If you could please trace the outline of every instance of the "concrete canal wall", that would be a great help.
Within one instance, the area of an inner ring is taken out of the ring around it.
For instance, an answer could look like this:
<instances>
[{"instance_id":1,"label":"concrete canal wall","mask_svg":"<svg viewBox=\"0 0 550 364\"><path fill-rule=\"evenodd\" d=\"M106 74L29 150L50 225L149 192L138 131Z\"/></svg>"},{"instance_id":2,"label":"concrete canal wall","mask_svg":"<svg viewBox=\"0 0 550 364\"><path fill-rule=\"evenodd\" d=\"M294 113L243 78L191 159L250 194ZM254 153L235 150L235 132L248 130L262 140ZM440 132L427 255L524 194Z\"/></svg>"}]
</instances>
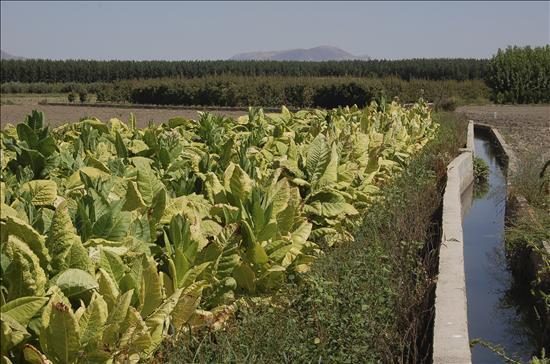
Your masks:
<instances>
[{"instance_id":1,"label":"concrete canal wall","mask_svg":"<svg viewBox=\"0 0 550 364\"><path fill-rule=\"evenodd\" d=\"M464 208L462 198L463 193L471 186L474 180L473 169L474 137L474 123L470 121L468 127L468 131L466 148L461 149L461 154L450 163L447 168L447 181L443 201L442 226L442 236L439 257L439 271L435 296L435 308L433 358L433 363L471 363L471 355L469 343L467 313L467 305L464 263L462 218Z\"/></svg>"}]
</instances>

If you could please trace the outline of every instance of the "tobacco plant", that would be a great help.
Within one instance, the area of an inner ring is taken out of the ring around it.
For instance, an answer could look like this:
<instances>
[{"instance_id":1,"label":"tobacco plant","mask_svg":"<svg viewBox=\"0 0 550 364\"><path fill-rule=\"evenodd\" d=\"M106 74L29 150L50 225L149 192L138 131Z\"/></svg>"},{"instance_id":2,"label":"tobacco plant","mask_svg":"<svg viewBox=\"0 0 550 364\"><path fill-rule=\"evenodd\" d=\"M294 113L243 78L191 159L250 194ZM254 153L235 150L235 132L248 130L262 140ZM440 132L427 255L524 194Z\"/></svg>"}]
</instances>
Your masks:
<instances>
[{"instance_id":1,"label":"tobacco plant","mask_svg":"<svg viewBox=\"0 0 550 364\"><path fill-rule=\"evenodd\" d=\"M112 118L107 124L93 118L53 128L44 127L43 115L35 111L16 127L9 125L1 132L1 282L1 362L62 363L136 362L150 357L165 336L205 325L216 325L237 298L276 291L292 275L303 274L324 248L352 239L351 230L371 201L378 198L379 186L388 183L433 136L438 125L432 121L427 105L422 102L407 110L394 103L380 106L374 103L365 109L352 108L290 112L283 107L281 113L267 114L258 108L235 120L200 112L198 121L175 117L162 124L139 129L133 116L127 124Z\"/></svg>"}]
</instances>

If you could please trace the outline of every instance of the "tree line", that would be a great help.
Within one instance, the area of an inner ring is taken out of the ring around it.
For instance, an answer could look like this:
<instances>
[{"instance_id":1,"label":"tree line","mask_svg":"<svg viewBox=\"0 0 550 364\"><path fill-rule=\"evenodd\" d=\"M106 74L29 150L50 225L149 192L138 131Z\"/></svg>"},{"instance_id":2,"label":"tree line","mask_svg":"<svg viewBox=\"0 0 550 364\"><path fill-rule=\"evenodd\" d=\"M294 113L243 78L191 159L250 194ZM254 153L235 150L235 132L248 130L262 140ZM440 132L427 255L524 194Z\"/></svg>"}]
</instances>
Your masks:
<instances>
[{"instance_id":1,"label":"tree line","mask_svg":"<svg viewBox=\"0 0 550 364\"><path fill-rule=\"evenodd\" d=\"M437 59L371 60L310 62L294 61L106 61L84 60L44 60L38 59L16 60L1 60L1 82L43 82L47 83L58 82L74 82L89 83L102 81L107 82L136 79L181 78L196 78L212 76L246 76L250 77L267 76L311 77L381 77L394 76L406 80L416 79L439 80L464 80L481 79L485 76L488 59L452 59L443 58Z\"/></svg>"},{"instance_id":2,"label":"tree line","mask_svg":"<svg viewBox=\"0 0 550 364\"><path fill-rule=\"evenodd\" d=\"M428 59L312 62L264 61L99 61L77 60L58 61L46 60L1 60L2 93L95 93L100 101L179 105L243 106L249 105L274 106L285 104L298 107L321 106L370 99L382 94L413 102L420 96L430 100L454 98L460 102L477 102L490 96L495 103L533 103L550 102L550 45L539 47L511 47L501 50L490 60L476 59Z\"/></svg>"},{"instance_id":3,"label":"tree line","mask_svg":"<svg viewBox=\"0 0 550 364\"><path fill-rule=\"evenodd\" d=\"M355 104L362 106L375 99L396 97L403 102L414 102L420 98L436 103L445 100L457 103L487 102L489 97L489 89L482 80L468 80L464 81L448 80L414 80L406 81L398 77L373 78L341 77L256 77L219 76L213 77L186 79L166 79L128 80L112 82L78 83L5 83L1 85L2 94L21 93L35 93L39 94L60 93L68 93L76 95L95 94L97 102L167 105L200 106L268 106L279 107L283 105L295 107L332 107Z\"/></svg>"}]
</instances>

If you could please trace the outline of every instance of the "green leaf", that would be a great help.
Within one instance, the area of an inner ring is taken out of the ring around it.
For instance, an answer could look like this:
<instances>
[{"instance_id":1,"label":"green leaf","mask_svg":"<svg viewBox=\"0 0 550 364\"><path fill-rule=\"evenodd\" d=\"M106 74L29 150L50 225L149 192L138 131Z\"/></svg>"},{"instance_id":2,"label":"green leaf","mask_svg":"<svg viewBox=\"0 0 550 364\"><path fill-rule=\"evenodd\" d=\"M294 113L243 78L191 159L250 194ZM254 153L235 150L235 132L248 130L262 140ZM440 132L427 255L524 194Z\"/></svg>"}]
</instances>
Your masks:
<instances>
[{"instance_id":1,"label":"green leaf","mask_svg":"<svg viewBox=\"0 0 550 364\"><path fill-rule=\"evenodd\" d=\"M194 313L200 302L201 298L202 291L205 285L206 284L198 282L183 290L182 288L177 302L171 314L172 318L172 323L176 330L181 330L183 325L187 323L192 317Z\"/></svg>"},{"instance_id":2,"label":"green leaf","mask_svg":"<svg viewBox=\"0 0 550 364\"><path fill-rule=\"evenodd\" d=\"M311 182L318 180L324 172L330 160L331 154L331 149L328 147L325 136L322 134L318 134L309 146L306 163L306 168Z\"/></svg>"},{"instance_id":3,"label":"green leaf","mask_svg":"<svg viewBox=\"0 0 550 364\"><path fill-rule=\"evenodd\" d=\"M284 210L280 211L277 216L277 224L279 233L283 235L289 232L294 224L299 214L299 209L301 201L300 194L298 188L295 187L290 190L290 195L287 206Z\"/></svg>"},{"instance_id":4,"label":"green leaf","mask_svg":"<svg viewBox=\"0 0 550 364\"><path fill-rule=\"evenodd\" d=\"M243 169L239 165L235 165L235 164L231 162L224 173L224 186L227 191L230 191L233 196L239 201L244 201L248 196L252 190L253 182Z\"/></svg>"},{"instance_id":5,"label":"green leaf","mask_svg":"<svg viewBox=\"0 0 550 364\"><path fill-rule=\"evenodd\" d=\"M291 236L294 244L305 244L311 233L312 229L312 224L307 222L303 222L296 230L292 232Z\"/></svg>"},{"instance_id":6,"label":"green leaf","mask_svg":"<svg viewBox=\"0 0 550 364\"><path fill-rule=\"evenodd\" d=\"M237 282L238 286L245 290L249 292L254 293L256 288L255 285L255 276L254 272L247 263L243 262L240 266L236 267L233 272L233 276Z\"/></svg>"},{"instance_id":7,"label":"green leaf","mask_svg":"<svg viewBox=\"0 0 550 364\"><path fill-rule=\"evenodd\" d=\"M122 138L119 132L117 130L115 133L115 146L118 157L123 158L127 158L128 156L128 151Z\"/></svg>"},{"instance_id":8,"label":"green leaf","mask_svg":"<svg viewBox=\"0 0 550 364\"><path fill-rule=\"evenodd\" d=\"M25 119L25 123L33 130L37 132L40 132L43 127L44 121L44 114L41 112L36 110L32 110L31 114L27 115Z\"/></svg>"},{"instance_id":9,"label":"green leaf","mask_svg":"<svg viewBox=\"0 0 550 364\"><path fill-rule=\"evenodd\" d=\"M100 288L94 277L87 272L80 269L71 268L64 271L57 276L52 281L52 283L58 286L66 297L76 299L83 298L87 301L91 296L92 291Z\"/></svg>"},{"instance_id":10,"label":"green leaf","mask_svg":"<svg viewBox=\"0 0 550 364\"><path fill-rule=\"evenodd\" d=\"M87 119L82 121L78 124L84 125L88 125L93 128L101 132L102 133L109 133L109 131L108 126L104 123L97 119Z\"/></svg>"},{"instance_id":11,"label":"green leaf","mask_svg":"<svg viewBox=\"0 0 550 364\"><path fill-rule=\"evenodd\" d=\"M1 316L2 318L8 316L23 326L27 325L31 318L35 316L46 303L49 299L47 297L31 296L27 296L25 297L21 297L6 303L0 308Z\"/></svg>"},{"instance_id":12,"label":"green leaf","mask_svg":"<svg viewBox=\"0 0 550 364\"><path fill-rule=\"evenodd\" d=\"M5 193L6 187L5 183L0 181L0 204L5 204Z\"/></svg>"},{"instance_id":13,"label":"green leaf","mask_svg":"<svg viewBox=\"0 0 550 364\"><path fill-rule=\"evenodd\" d=\"M118 296L113 306L109 311L109 314L107 319L102 341L115 347L115 343L118 338L120 332L120 328L123 323L127 317L131 302L134 291L130 290Z\"/></svg>"},{"instance_id":14,"label":"green leaf","mask_svg":"<svg viewBox=\"0 0 550 364\"><path fill-rule=\"evenodd\" d=\"M7 358L6 356L11 349L22 343L26 340L32 336L27 332L26 328L10 317L7 316L1 319L0 326L0 339L1 351L2 359ZM8 363L12 363L9 360Z\"/></svg>"},{"instance_id":15,"label":"green leaf","mask_svg":"<svg viewBox=\"0 0 550 364\"><path fill-rule=\"evenodd\" d=\"M53 205L54 202L57 196L57 186L55 182L50 180L35 180L24 183L21 187L21 192L29 192L31 196L31 202L36 206L42 206Z\"/></svg>"},{"instance_id":16,"label":"green leaf","mask_svg":"<svg viewBox=\"0 0 550 364\"><path fill-rule=\"evenodd\" d=\"M39 141L36 148L40 153L46 157L50 157L53 153L57 151L57 146L55 141L52 136L47 136Z\"/></svg>"},{"instance_id":17,"label":"green leaf","mask_svg":"<svg viewBox=\"0 0 550 364\"><path fill-rule=\"evenodd\" d=\"M148 168L143 168L138 170L137 177L137 187L146 205L150 206L152 202L155 195L164 187L161 181L157 177L154 173L152 169Z\"/></svg>"},{"instance_id":18,"label":"green leaf","mask_svg":"<svg viewBox=\"0 0 550 364\"><path fill-rule=\"evenodd\" d=\"M7 215L5 217L5 231L8 236L14 236L27 245L39 259L40 265L44 271L48 271L50 263L50 253L47 248L44 236L40 234L31 226L15 216Z\"/></svg>"},{"instance_id":19,"label":"green leaf","mask_svg":"<svg viewBox=\"0 0 550 364\"><path fill-rule=\"evenodd\" d=\"M143 259L145 259L142 255L133 259L130 264L130 269L124 276L119 283L119 285L121 292L125 292L131 290L135 291L132 300L133 305L137 307L139 304L143 304L144 298L144 291L142 286L143 280L143 270L144 268Z\"/></svg>"},{"instance_id":20,"label":"green leaf","mask_svg":"<svg viewBox=\"0 0 550 364\"><path fill-rule=\"evenodd\" d=\"M147 258L143 257L143 280L144 298L143 305L140 312L142 317L145 318L155 310L161 304L163 299L162 288L162 282L157 270L155 260L151 257Z\"/></svg>"},{"instance_id":21,"label":"green leaf","mask_svg":"<svg viewBox=\"0 0 550 364\"><path fill-rule=\"evenodd\" d=\"M118 209L112 209L100 217L94 224L92 228L92 232L95 237L100 237L109 240L117 241L122 239L127 236L131 222L131 213L127 211L118 211Z\"/></svg>"},{"instance_id":22,"label":"green leaf","mask_svg":"<svg viewBox=\"0 0 550 364\"><path fill-rule=\"evenodd\" d=\"M164 211L166 207L166 200L167 198L165 189L163 188L157 193L153 199L151 206L151 212L150 219L153 224L155 224L160 221L163 215ZM153 230L153 228L150 229Z\"/></svg>"},{"instance_id":23,"label":"green leaf","mask_svg":"<svg viewBox=\"0 0 550 364\"><path fill-rule=\"evenodd\" d=\"M45 272L41 267L38 258L28 246L18 238L14 236L9 236L7 243L3 244L2 251L8 257L11 262L7 268L3 275L3 282L7 282L8 291L7 300L9 301L16 298L26 296L39 296L44 295L47 278Z\"/></svg>"},{"instance_id":24,"label":"green leaf","mask_svg":"<svg viewBox=\"0 0 550 364\"><path fill-rule=\"evenodd\" d=\"M53 217L46 245L53 257L51 265L54 273L60 272L70 268L76 268L81 269L90 273L94 273L94 266L90 259L86 250L83 245L72 224L67 207L65 202L57 207Z\"/></svg>"},{"instance_id":25,"label":"green leaf","mask_svg":"<svg viewBox=\"0 0 550 364\"><path fill-rule=\"evenodd\" d=\"M318 185L320 187L332 184L337 182L338 176L338 151L336 143L333 143L330 155L330 159L324 171L319 180Z\"/></svg>"},{"instance_id":26,"label":"green leaf","mask_svg":"<svg viewBox=\"0 0 550 364\"><path fill-rule=\"evenodd\" d=\"M273 213L275 217L279 213L287 208L290 197L290 188L287 178L282 178L284 179L279 180L269 192L268 204L271 203L273 204Z\"/></svg>"},{"instance_id":27,"label":"green leaf","mask_svg":"<svg viewBox=\"0 0 550 364\"><path fill-rule=\"evenodd\" d=\"M48 358L57 363L72 363L76 361L80 346L80 332L76 318L71 308L60 301L52 299L43 314L44 327L40 330L39 341L42 349Z\"/></svg>"},{"instance_id":28,"label":"green leaf","mask_svg":"<svg viewBox=\"0 0 550 364\"><path fill-rule=\"evenodd\" d=\"M98 291L107 303L110 312L111 312L120 293L119 288L117 284L113 278L103 269L99 268L96 276L98 284Z\"/></svg>"},{"instance_id":29,"label":"green leaf","mask_svg":"<svg viewBox=\"0 0 550 364\"><path fill-rule=\"evenodd\" d=\"M253 232L250 226L247 222L243 220L242 223L242 228L243 240L245 248L245 253L250 263L257 264L263 264L268 262L269 258L266 253L263 247L257 242Z\"/></svg>"},{"instance_id":30,"label":"green leaf","mask_svg":"<svg viewBox=\"0 0 550 364\"><path fill-rule=\"evenodd\" d=\"M97 159L89 155L88 155L86 160L87 164L91 167L93 167L106 173L111 174L111 172L107 166L103 163Z\"/></svg>"},{"instance_id":31,"label":"green leaf","mask_svg":"<svg viewBox=\"0 0 550 364\"><path fill-rule=\"evenodd\" d=\"M121 210L128 211L132 211L136 209L142 208L147 206L141 195L141 194L136 183L128 180L126 196L124 204Z\"/></svg>"},{"instance_id":32,"label":"green leaf","mask_svg":"<svg viewBox=\"0 0 550 364\"><path fill-rule=\"evenodd\" d=\"M176 277L172 277L176 280L178 286L183 283L183 279L185 274L189 269L191 265L188 259L180 248L175 248L173 261L176 271Z\"/></svg>"},{"instance_id":33,"label":"green leaf","mask_svg":"<svg viewBox=\"0 0 550 364\"><path fill-rule=\"evenodd\" d=\"M125 273L126 267L123 262L121 258L116 254L105 249L101 249L100 254L100 258L98 266L104 269L113 279L117 284L122 279Z\"/></svg>"},{"instance_id":34,"label":"green leaf","mask_svg":"<svg viewBox=\"0 0 550 364\"><path fill-rule=\"evenodd\" d=\"M47 357L36 348L33 346L29 344L25 344L23 350L23 355L26 362L32 364L47 364L51 363Z\"/></svg>"},{"instance_id":35,"label":"green leaf","mask_svg":"<svg viewBox=\"0 0 550 364\"><path fill-rule=\"evenodd\" d=\"M79 319L78 322L81 332L81 341L83 346L85 346L91 342L96 342L100 340L103 333L104 326L107 322L108 312L107 304L100 294L94 293L88 306L85 311Z\"/></svg>"},{"instance_id":36,"label":"green leaf","mask_svg":"<svg viewBox=\"0 0 550 364\"><path fill-rule=\"evenodd\" d=\"M186 272L182 279L181 283L179 284L179 288L183 288L187 287L193 283L194 283L197 278L211 263L212 262L206 262L204 263L203 263L193 267Z\"/></svg>"},{"instance_id":37,"label":"green leaf","mask_svg":"<svg viewBox=\"0 0 550 364\"><path fill-rule=\"evenodd\" d=\"M139 354L139 357L144 358L148 355L148 351L152 345L152 339L147 326L138 311L131 306L128 311L128 316L121 328L122 334L118 343L119 348L123 350L131 357L132 354Z\"/></svg>"},{"instance_id":38,"label":"green leaf","mask_svg":"<svg viewBox=\"0 0 550 364\"><path fill-rule=\"evenodd\" d=\"M24 165L30 166L33 172L34 177L37 178L41 177L46 164L46 160L44 156L38 151L21 147L20 161Z\"/></svg>"},{"instance_id":39,"label":"green leaf","mask_svg":"<svg viewBox=\"0 0 550 364\"><path fill-rule=\"evenodd\" d=\"M32 129L27 125L22 123L18 123L16 127L18 136L18 138L22 141L26 142L29 147L32 148L36 147L38 143L38 137L33 129Z\"/></svg>"},{"instance_id":40,"label":"green leaf","mask_svg":"<svg viewBox=\"0 0 550 364\"><path fill-rule=\"evenodd\" d=\"M265 225L263 229L259 232L257 236L257 240L260 242L267 241L271 239L275 238L276 234L278 230L277 224L275 220L271 220L270 222Z\"/></svg>"}]
</instances>

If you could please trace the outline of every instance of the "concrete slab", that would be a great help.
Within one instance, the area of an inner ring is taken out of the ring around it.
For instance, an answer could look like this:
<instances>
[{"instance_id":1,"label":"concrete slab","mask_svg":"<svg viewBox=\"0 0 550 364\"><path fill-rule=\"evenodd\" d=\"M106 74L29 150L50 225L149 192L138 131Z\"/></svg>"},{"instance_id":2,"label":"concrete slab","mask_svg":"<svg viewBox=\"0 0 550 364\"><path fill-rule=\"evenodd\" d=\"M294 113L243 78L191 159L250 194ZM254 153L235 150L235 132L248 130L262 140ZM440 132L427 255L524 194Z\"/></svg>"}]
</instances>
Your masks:
<instances>
[{"instance_id":1,"label":"concrete slab","mask_svg":"<svg viewBox=\"0 0 550 364\"><path fill-rule=\"evenodd\" d=\"M474 123L470 122L468 126L467 144L460 155L447 166L447 182L443 199L442 238L439 256L439 272L435 296L435 308L433 358L433 363L471 363L471 353L469 343L464 262L462 220L463 210L469 206L462 207L462 197L464 192L469 190L473 182Z\"/></svg>"}]
</instances>

